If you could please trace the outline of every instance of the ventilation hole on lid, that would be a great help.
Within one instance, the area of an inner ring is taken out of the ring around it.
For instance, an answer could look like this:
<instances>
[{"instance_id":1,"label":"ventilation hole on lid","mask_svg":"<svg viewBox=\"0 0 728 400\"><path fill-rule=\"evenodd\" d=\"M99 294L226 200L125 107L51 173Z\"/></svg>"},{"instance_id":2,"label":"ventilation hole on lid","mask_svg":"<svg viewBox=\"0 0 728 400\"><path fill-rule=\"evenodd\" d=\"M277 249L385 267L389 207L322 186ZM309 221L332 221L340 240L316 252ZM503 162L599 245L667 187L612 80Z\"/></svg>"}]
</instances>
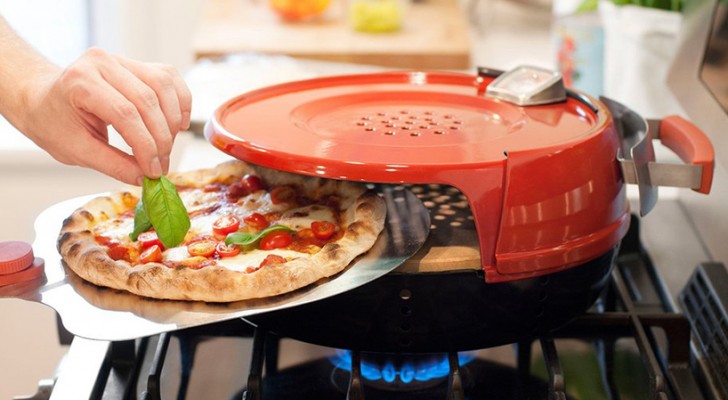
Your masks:
<instances>
[{"instance_id":1,"label":"ventilation hole on lid","mask_svg":"<svg viewBox=\"0 0 728 400\"><path fill-rule=\"evenodd\" d=\"M409 118L410 119L415 120L413 119L417 119L417 116L413 115L410 115Z\"/></svg>"},{"instance_id":2,"label":"ventilation hole on lid","mask_svg":"<svg viewBox=\"0 0 728 400\"><path fill-rule=\"evenodd\" d=\"M402 126L401 129L404 130L411 130L411 127L407 126Z\"/></svg>"},{"instance_id":3,"label":"ventilation hole on lid","mask_svg":"<svg viewBox=\"0 0 728 400\"><path fill-rule=\"evenodd\" d=\"M376 128L372 127L367 127L366 126L365 131L371 132L376 130Z\"/></svg>"},{"instance_id":4,"label":"ventilation hole on lid","mask_svg":"<svg viewBox=\"0 0 728 400\"><path fill-rule=\"evenodd\" d=\"M362 116L364 117L359 118L364 121L368 121L372 119L371 117L367 116Z\"/></svg>"},{"instance_id":5,"label":"ventilation hole on lid","mask_svg":"<svg viewBox=\"0 0 728 400\"><path fill-rule=\"evenodd\" d=\"M386 124L385 127L390 128L395 128L397 125L389 123L390 124Z\"/></svg>"},{"instance_id":6,"label":"ventilation hole on lid","mask_svg":"<svg viewBox=\"0 0 728 400\"><path fill-rule=\"evenodd\" d=\"M410 136L415 137L421 136L420 135L420 133L418 132L412 132L411 131Z\"/></svg>"},{"instance_id":7,"label":"ventilation hole on lid","mask_svg":"<svg viewBox=\"0 0 728 400\"><path fill-rule=\"evenodd\" d=\"M457 126L450 126L449 129L452 130L459 130L459 127Z\"/></svg>"},{"instance_id":8,"label":"ventilation hole on lid","mask_svg":"<svg viewBox=\"0 0 728 400\"><path fill-rule=\"evenodd\" d=\"M451 115L444 115L444 118L447 119L452 119L455 118Z\"/></svg>"},{"instance_id":9,"label":"ventilation hole on lid","mask_svg":"<svg viewBox=\"0 0 728 400\"><path fill-rule=\"evenodd\" d=\"M400 120L400 117L395 115L396 116L391 117L392 120Z\"/></svg>"},{"instance_id":10,"label":"ventilation hole on lid","mask_svg":"<svg viewBox=\"0 0 728 400\"><path fill-rule=\"evenodd\" d=\"M388 115L384 112L377 112L377 115L380 116L385 116Z\"/></svg>"},{"instance_id":11,"label":"ventilation hole on lid","mask_svg":"<svg viewBox=\"0 0 728 400\"><path fill-rule=\"evenodd\" d=\"M431 111L425 111L425 115L433 115L433 112Z\"/></svg>"},{"instance_id":12,"label":"ventilation hole on lid","mask_svg":"<svg viewBox=\"0 0 728 400\"><path fill-rule=\"evenodd\" d=\"M445 132L441 130L436 130L435 129L434 134L438 135L442 135L446 133Z\"/></svg>"},{"instance_id":13,"label":"ventilation hole on lid","mask_svg":"<svg viewBox=\"0 0 728 400\"><path fill-rule=\"evenodd\" d=\"M452 122L457 125L461 125L463 122L459 120L456 120Z\"/></svg>"},{"instance_id":14,"label":"ventilation hole on lid","mask_svg":"<svg viewBox=\"0 0 728 400\"><path fill-rule=\"evenodd\" d=\"M358 124L356 125L361 126L367 126L368 124L367 122L363 122L361 121L356 123Z\"/></svg>"},{"instance_id":15,"label":"ventilation hole on lid","mask_svg":"<svg viewBox=\"0 0 728 400\"><path fill-rule=\"evenodd\" d=\"M420 125L420 127L418 128L423 129L429 129L430 127L426 125Z\"/></svg>"},{"instance_id":16,"label":"ventilation hole on lid","mask_svg":"<svg viewBox=\"0 0 728 400\"><path fill-rule=\"evenodd\" d=\"M407 120L409 121L405 121L405 124L409 125L413 125L414 123L415 122L411 121Z\"/></svg>"},{"instance_id":17,"label":"ventilation hole on lid","mask_svg":"<svg viewBox=\"0 0 728 400\"><path fill-rule=\"evenodd\" d=\"M391 131L388 131L384 132L385 135L392 136L396 135L396 133L397 132L389 130Z\"/></svg>"},{"instance_id":18,"label":"ventilation hole on lid","mask_svg":"<svg viewBox=\"0 0 728 400\"><path fill-rule=\"evenodd\" d=\"M405 110L401 110L400 113L401 114L405 115L410 113L408 112L410 111Z\"/></svg>"}]
</instances>

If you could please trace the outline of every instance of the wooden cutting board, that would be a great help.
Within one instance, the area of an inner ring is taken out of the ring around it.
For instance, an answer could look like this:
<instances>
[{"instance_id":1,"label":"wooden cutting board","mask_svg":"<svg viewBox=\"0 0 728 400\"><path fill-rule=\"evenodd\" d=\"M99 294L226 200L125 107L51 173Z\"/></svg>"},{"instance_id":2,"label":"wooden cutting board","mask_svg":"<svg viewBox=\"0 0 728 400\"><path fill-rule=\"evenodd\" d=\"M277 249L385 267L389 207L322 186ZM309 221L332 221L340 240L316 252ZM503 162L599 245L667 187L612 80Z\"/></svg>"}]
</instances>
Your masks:
<instances>
[{"instance_id":1,"label":"wooden cutting board","mask_svg":"<svg viewBox=\"0 0 728 400\"><path fill-rule=\"evenodd\" d=\"M316 20L294 23L282 21L269 7L266 0L209 0L204 5L193 41L193 47L196 58L216 57L238 53L253 52L268 54L279 54L319 60L377 65L396 68L465 70L471 68L471 47L468 21L456 0L423 0L412 3L408 8L402 29L396 32L374 34L354 31L347 23L344 0L334 0L332 7L338 7L338 13L330 9L329 15Z\"/></svg>"}]
</instances>

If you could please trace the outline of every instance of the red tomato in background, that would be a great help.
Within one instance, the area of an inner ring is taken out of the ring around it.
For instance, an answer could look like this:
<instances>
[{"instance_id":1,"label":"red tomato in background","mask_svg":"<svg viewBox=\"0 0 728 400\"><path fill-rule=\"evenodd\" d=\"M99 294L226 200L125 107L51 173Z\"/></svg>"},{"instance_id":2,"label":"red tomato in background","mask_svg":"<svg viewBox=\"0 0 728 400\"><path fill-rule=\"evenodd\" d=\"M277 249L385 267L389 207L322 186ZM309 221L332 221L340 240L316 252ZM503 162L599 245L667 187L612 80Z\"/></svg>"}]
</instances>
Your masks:
<instances>
[{"instance_id":1,"label":"red tomato in background","mask_svg":"<svg viewBox=\"0 0 728 400\"><path fill-rule=\"evenodd\" d=\"M161 262L162 260L162 251L159 245L152 245L147 248L140 254L139 261L140 263Z\"/></svg>"},{"instance_id":2,"label":"red tomato in background","mask_svg":"<svg viewBox=\"0 0 728 400\"><path fill-rule=\"evenodd\" d=\"M230 245L227 245L223 242L219 242L216 247L216 253L221 257L231 257L235 256L240 253L241 250L240 247L234 244Z\"/></svg>"},{"instance_id":3,"label":"red tomato in background","mask_svg":"<svg viewBox=\"0 0 728 400\"><path fill-rule=\"evenodd\" d=\"M232 215L228 215L220 218L215 221L212 226L214 235L224 238L228 234L234 232L238 230L240 225L240 220L236 217Z\"/></svg>"},{"instance_id":4,"label":"red tomato in background","mask_svg":"<svg viewBox=\"0 0 728 400\"><path fill-rule=\"evenodd\" d=\"M322 14L328 7L331 1L332 0L269 0L269 3L272 9L281 17L286 20L290 20L294 21L316 16Z\"/></svg>"},{"instance_id":5,"label":"red tomato in background","mask_svg":"<svg viewBox=\"0 0 728 400\"><path fill-rule=\"evenodd\" d=\"M243 187L251 193L260 190L265 189L261 179L255 175L248 174L243 177L241 182Z\"/></svg>"},{"instance_id":6,"label":"red tomato in background","mask_svg":"<svg viewBox=\"0 0 728 400\"><path fill-rule=\"evenodd\" d=\"M313 221L310 226L312 232L315 237L319 239L329 239L334 234L336 229L336 225L330 222L326 221Z\"/></svg>"},{"instance_id":7,"label":"red tomato in background","mask_svg":"<svg viewBox=\"0 0 728 400\"><path fill-rule=\"evenodd\" d=\"M253 228L258 231L262 231L269 226L269 221L261 214L255 212L245 217L244 218L244 222L249 226Z\"/></svg>"},{"instance_id":8,"label":"red tomato in background","mask_svg":"<svg viewBox=\"0 0 728 400\"><path fill-rule=\"evenodd\" d=\"M160 247L164 247L163 246L157 235L155 231L146 231L148 232L143 232L139 234L137 239L141 246L143 250L150 247L156 245Z\"/></svg>"},{"instance_id":9,"label":"red tomato in background","mask_svg":"<svg viewBox=\"0 0 728 400\"><path fill-rule=\"evenodd\" d=\"M291 187L287 186L282 186L272 189L270 195L272 204L279 204L291 202L295 200L296 194L295 190Z\"/></svg>"},{"instance_id":10,"label":"red tomato in background","mask_svg":"<svg viewBox=\"0 0 728 400\"><path fill-rule=\"evenodd\" d=\"M192 256L197 256L208 257L214 254L216 250L217 242L210 240L201 240L187 244L187 249L188 253Z\"/></svg>"},{"instance_id":11,"label":"red tomato in background","mask_svg":"<svg viewBox=\"0 0 728 400\"><path fill-rule=\"evenodd\" d=\"M292 244L292 236L289 232L281 230L278 230L271 232L264 237L263 237L260 243L260 250L271 250L280 248L284 248Z\"/></svg>"}]
</instances>

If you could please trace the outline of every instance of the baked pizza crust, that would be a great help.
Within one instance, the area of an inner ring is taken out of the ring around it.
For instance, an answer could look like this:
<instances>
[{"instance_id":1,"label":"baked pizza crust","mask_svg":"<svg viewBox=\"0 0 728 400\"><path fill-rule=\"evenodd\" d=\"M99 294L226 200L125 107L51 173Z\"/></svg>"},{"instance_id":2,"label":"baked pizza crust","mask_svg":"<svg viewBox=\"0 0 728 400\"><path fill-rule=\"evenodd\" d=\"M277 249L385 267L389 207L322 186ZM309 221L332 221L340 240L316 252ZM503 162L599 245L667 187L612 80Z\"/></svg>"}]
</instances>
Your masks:
<instances>
[{"instance_id":1,"label":"baked pizza crust","mask_svg":"<svg viewBox=\"0 0 728 400\"><path fill-rule=\"evenodd\" d=\"M215 182L229 183L240 179L246 174L257 174L269 185L292 185L303 195L313 198L334 194L342 198L344 235L338 240L327 244L317 253L310 256L302 252L302 257L281 264L269 265L252 273L236 271L217 265L197 269L180 266L171 268L159 263L131 265L123 260L113 260L107 253L107 248L97 243L93 233L94 227L101 221L112 218L129 209L129 202L138 197L139 193L123 192L97 198L85 204L64 221L58 241L58 249L66 265L82 278L97 285L128 291L137 295L160 299L187 300L214 302L227 302L273 296L293 291L342 271L358 256L366 252L373 246L384 226L386 207L382 199L356 183L302 176L253 166L240 161L231 161L210 169L170 174L168 179L180 186L202 187Z\"/></svg>"}]
</instances>

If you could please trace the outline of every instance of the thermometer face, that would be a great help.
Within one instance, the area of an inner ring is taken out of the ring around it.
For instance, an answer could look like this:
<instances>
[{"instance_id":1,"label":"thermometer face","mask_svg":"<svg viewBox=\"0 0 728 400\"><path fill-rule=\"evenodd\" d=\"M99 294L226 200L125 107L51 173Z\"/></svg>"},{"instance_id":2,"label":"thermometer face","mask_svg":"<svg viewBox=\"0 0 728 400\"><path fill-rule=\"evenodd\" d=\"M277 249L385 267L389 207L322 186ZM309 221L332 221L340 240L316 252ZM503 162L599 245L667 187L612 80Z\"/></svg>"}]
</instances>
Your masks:
<instances>
[{"instance_id":1,"label":"thermometer face","mask_svg":"<svg viewBox=\"0 0 728 400\"><path fill-rule=\"evenodd\" d=\"M489 85L486 92L486 96L499 99L524 106L530 105L545 104L562 101L566 99L566 95L561 74L557 72L551 71L543 68L531 66L520 66L501 75Z\"/></svg>"}]
</instances>

